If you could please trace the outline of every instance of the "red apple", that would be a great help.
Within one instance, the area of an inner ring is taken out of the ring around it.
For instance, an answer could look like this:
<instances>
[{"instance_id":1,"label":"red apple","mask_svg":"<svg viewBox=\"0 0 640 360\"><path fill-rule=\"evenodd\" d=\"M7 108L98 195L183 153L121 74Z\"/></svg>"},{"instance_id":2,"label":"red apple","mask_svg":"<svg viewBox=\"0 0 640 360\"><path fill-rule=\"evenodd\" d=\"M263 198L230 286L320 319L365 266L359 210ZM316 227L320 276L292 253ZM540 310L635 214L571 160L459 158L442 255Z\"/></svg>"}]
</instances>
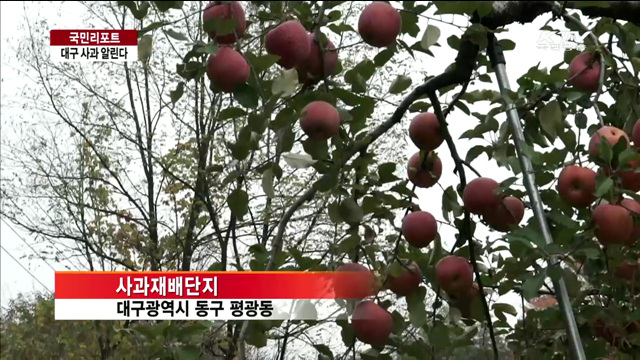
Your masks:
<instances>
[{"instance_id":1,"label":"red apple","mask_svg":"<svg viewBox=\"0 0 640 360\"><path fill-rule=\"evenodd\" d=\"M303 131L308 137L314 141L325 141L338 134L340 127L340 115L337 109L332 105L323 101L313 101L306 105L303 109L301 113L300 125Z\"/></svg>"},{"instance_id":2,"label":"red apple","mask_svg":"<svg viewBox=\"0 0 640 360\"><path fill-rule=\"evenodd\" d=\"M632 234L627 244L632 245L637 241L640 240L640 203L632 199L625 198L621 201L620 205L628 210L632 216L632 221L633 219L635 224L633 229Z\"/></svg>"},{"instance_id":3,"label":"red apple","mask_svg":"<svg viewBox=\"0 0 640 360\"><path fill-rule=\"evenodd\" d=\"M288 20L268 31L265 37L265 49L269 54L281 56L277 63L285 69L291 69L297 64L304 60L309 56L311 49L307 31L299 21L293 20Z\"/></svg>"},{"instance_id":4,"label":"red apple","mask_svg":"<svg viewBox=\"0 0 640 360\"><path fill-rule=\"evenodd\" d=\"M571 165L564 168L559 175L557 188L560 198L566 203L576 208L586 207L592 204L596 199L595 193L596 191L596 172L591 169L574 165Z\"/></svg>"},{"instance_id":5,"label":"red apple","mask_svg":"<svg viewBox=\"0 0 640 360\"><path fill-rule=\"evenodd\" d=\"M480 177L469 182L466 186L463 192L463 202L466 209L473 214L482 215L490 211L499 205L500 205L502 200L500 196L495 193L499 186L498 182L490 178Z\"/></svg>"},{"instance_id":6,"label":"red apple","mask_svg":"<svg viewBox=\"0 0 640 360\"><path fill-rule=\"evenodd\" d=\"M375 47L385 47L394 43L401 30L402 20L398 11L389 4L384 2L375 1L365 7L359 18L358 25L358 31L364 42Z\"/></svg>"},{"instance_id":7,"label":"red apple","mask_svg":"<svg viewBox=\"0 0 640 360\"><path fill-rule=\"evenodd\" d=\"M310 51L308 56L302 61L295 65L299 75L299 83L304 83L310 78L316 78L334 75L339 61L337 51L333 43L328 38L325 47L324 56L322 56L322 52L320 47L315 40L315 34L311 32L308 36L310 47Z\"/></svg>"},{"instance_id":8,"label":"red apple","mask_svg":"<svg viewBox=\"0 0 640 360\"><path fill-rule=\"evenodd\" d=\"M450 304L459 310L463 318L481 319L484 314L482 314L481 302L479 286L474 282L471 287L465 292L460 295L456 296L451 296L451 300Z\"/></svg>"},{"instance_id":9,"label":"red apple","mask_svg":"<svg viewBox=\"0 0 640 360\"><path fill-rule=\"evenodd\" d=\"M640 150L640 118L639 118L633 128L632 133L632 137L634 145L635 148L639 150Z\"/></svg>"},{"instance_id":10,"label":"red apple","mask_svg":"<svg viewBox=\"0 0 640 360\"><path fill-rule=\"evenodd\" d=\"M417 248L423 248L428 246L437 236L437 222L433 215L428 212L422 211L415 211L408 214L403 219L401 230L404 237L409 244Z\"/></svg>"},{"instance_id":11,"label":"red apple","mask_svg":"<svg viewBox=\"0 0 640 360\"><path fill-rule=\"evenodd\" d=\"M640 332L640 321L636 320L636 321L629 322L625 327L626 333L629 334L634 334Z\"/></svg>"},{"instance_id":12,"label":"red apple","mask_svg":"<svg viewBox=\"0 0 640 360\"><path fill-rule=\"evenodd\" d=\"M335 272L358 272L357 276L344 277L337 273L333 280L333 287L336 298L343 299L362 299L366 297L374 295L375 291L375 277L372 271L363 265L356 263L347 263L337 268Z\"/></svg>"},{"instance_id":13,"label":"red apple","mask_svg":"<svg viewBox=\"0 0 640 360\"><path fill-rule=\"evenodd\" d=\"M619 171L618 175L619 175L623 188L629 190L639 192L640 190L640 161L634 160L635 161L630 161L631 169L623 171Z\"/></svg>"},{"instance_id":14,"label":"red apple","mask_svg":"<svg viewBox=\"0 0 640 360\"><path fill-rule=\"evenodd\" d=\"M608 342L612 345L617 346L623 338L624 331L618 327L612 324L609 324L605 319L601 317L597 317L593 323L592 327L595 335L603 339Z\"/></svg>"},{"instance_id":15,"label":"red apple","mask_svg":"<svg viewBox=\"0 0 640 360\"><path fill-rule=\"evenodd\" d=\"M416 152L409 160L407 168L408 179L417 187L424 188L429 188L435 185L440 179L442 172L442 163L439 157L434 152L430 152L427 156L426 160L422 165L420 161L420 152Z\"/></svg>"},{"instance_id":16,"label":"red apple","mask_svg":"<svg viewBox=\"0 0 640 360\"><path fill-rule=\"evenodd\" d=\"M217 4L217 6L215 1L208 4L203 13L203 22L214 19L225 20L234 19L236 23L234 31L230 33L222 35L216 35L215 31L209 32L209 36L216 39L219 44L231 44L244 36L246 29L246 19L244 10L239 1L233 1L222 4Z\"/></svg>"},{"instance_id":17,"label":"red apple","mask_svg":"<svg viewBox=\"0 0 640 360\"><path fill-rule=\"evenodd\" d=\"M236 86L248 81L250 74L250 67L244 56L232 48L227 46L220 46L215 54L210 55L206 68L209 79L223 91L228 93L233 92Z\"/></svg>"},{"instance_id":18,"label":"red apple","mask_svg":"<svg viewBox=\"0 0 640 360\"><path fill-rule=\"evenodd\" d=\"M578 90L582 92L589 93L597 91L599 83L600 71L600 64L598 54L586 52L578 55L571 61L569 68L570 83Z\"/></svg>"},{"instance_id":19,"label":"red apple","mask_svg":"<svg viewBox=\"0 0 640 360\"><path fill-rule=\"evenodd\" d=\"M467 259L453 255L448 255L438 261L435 267L435 273L436 281L440 287L448 294L457 295L467 292L472 287L473 281L473 270Z\"/></svg>"},{"instance_id":20,"label":"red apple","mask_svg":"<svg viewBox=\"0 0 640 360\"><path fill-rule=\"evenodd\" d=\"M413 118L409 127L409 136L413 143L421 150L429 151L437 149L442 144L444 140L440 130L440 126L436 115L432 113L422 113Z\"/></svg>"},{"instance_id":21,"label":"red apple","mask_svg":"<svg viewBox=\"0 0 640 360\"><path fill-rule=\"evenodd\" d=\"M525 208L523 202L519 199L512 196L508 196L503 199L501 204L497 206L483 215L483 218L489 226L498 231L505 232L517 227L524 217Z\"/></svg>"},{"instance_id":22,"label":"red apple","mask_svg":"<svg viewBox=\"0 0 640 360\"><path fill-rule=\"evenodd\" d=\"M630 146L630 140L627 134L622 130L616 127L610 126L605 126L600 128L597 132L593 134L590 140L589 145L589 155L594 159L598 157L599 153L598 146L601 142L601 137L604 137L613 148L621 139L625 139L628 149Z\"/></svg>"},{"instance_id":23,"label":"red apple","mask_svg":"<svg viewBox=\"0 0 640 360\"><path fill-rule=\"evenodd\" d=\"M620 279L627 280L640 280L640 264L629 261L623 261L614 272L614 276Z\"/></svg>"},{"instance_id":24,"label":"red apple","mask_svg":"<svg viewBox=\"0 0 640 360\"><path fill-rule=\"evenodd\" d=\"M406 296L417 290L422 280L422 272L416 263L405 260L403 264L410 264L402 268L402 272L397 278L390 275L386 278L387 284L387 288L399 296Z\"/></svg>"},{"instance_id":25,"label":"red apple","mask_svg":"<svg viewBox=\"0 0 640 360\"><path fill-rule=\"evenodd\" d=\"M633 229L633 222L629 211L620 205L608 204L599 204L594 210L592 216L592 222L595 227L595 235L602 245L606 246L612 244L626 244L630 239Z\"/></svg>"},{"instance_id":26,"label":"red apple","mask_svg":"<svg viewBox=\"0 0 640 360\"><path fill-rule=\"evenodd\" d=\"M382 346L386 344L393 329L393 318L389 312L372 301L364 301L356 305L353 312L351 321L352 329L357 339L370 345L378 346Z\"/></svg>"}]
</instances>

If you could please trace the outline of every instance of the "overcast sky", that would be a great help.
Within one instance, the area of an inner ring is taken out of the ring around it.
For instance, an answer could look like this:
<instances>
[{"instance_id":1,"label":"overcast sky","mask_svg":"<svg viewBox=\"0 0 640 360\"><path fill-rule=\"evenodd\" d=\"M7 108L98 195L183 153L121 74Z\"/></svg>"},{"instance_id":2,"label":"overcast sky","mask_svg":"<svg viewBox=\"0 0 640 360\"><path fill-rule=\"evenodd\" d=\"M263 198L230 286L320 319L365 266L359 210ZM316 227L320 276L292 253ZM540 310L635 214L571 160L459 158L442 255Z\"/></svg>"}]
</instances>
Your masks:
<instances>
[{"instance_id":1,"label":"overcast sky","mask_svg":"<svg viewBox=\"0 0 640 360\"><path fill-rule=\"evenodd\" d=\"M21 293L44 289L43 285L52 290L54 286L54 270L65 270L69 264L54 263L41 261L27 244L33 244L33 239L13 224L11 229L3 220L0 225L2 250L0 259L1 271L1 305L5 307L10 299ZM536 47L540 34L539 29L549 17L544 16L538 18L534 23L525 25L510 25L508 33L497 34L499 39L507 37L516 43L516 50L506 52L507 66L511 87L516 87L515 80L530 68L540 62L542 67L550 67L563 60L563 50L541 50ZM11 55L7 53L7 40L22 37L18 30L18 23L23 21L23 11L21 2L1 2L2 68L2 95L3 99L15 91L24 79L16 70L19 66ZM452 29L437 22L432 22L443 31L439 42L443 46L432 48L437 60L422 64L432 76L440 73L455 57L456 53L447 47L446 40L452 33ZM442 191L437 186L430 189L418 190L419 203L422 209L433 212L438 218L442 218L440 202ZM458 110L449 117L450 130L455 140L462 132L476 126L477 121ZM502 180L510 176L506 169L499 169L483 155L474 162L474 167L483 174ZM442 180L447 186L457 184L456 179L452 173L453 164L445 144L438 150L444 164ZM66 2L61 21L70 25L65 28L81 28L83 24L77 24L77 17L67 10L74 4ZM450 248L454 241L454 230L441 227L441 234L446 248ZM464 156L467 150L479 142L456 141L460 153ZM15 108L7 109L3 100L2 117L10 117L20 111L30 111ZM40 16L60 17L55 12L41 11ZM418 150L411 144L406 150L408 156ZM480 238L485 238L486 231L482 229L475 235ZM410 115L399 126L409 127ZM474 107L472 111L485 112L487 107ZM421 29L426 29L426 22L422 21ZM493 89L498 90L498 85L494 82ZM6 251L10 253L17 261L11 258ZM507 301L517 300L512 297ZM29 271L22 269L22 265Z\"/></svg>"}]
</instances>

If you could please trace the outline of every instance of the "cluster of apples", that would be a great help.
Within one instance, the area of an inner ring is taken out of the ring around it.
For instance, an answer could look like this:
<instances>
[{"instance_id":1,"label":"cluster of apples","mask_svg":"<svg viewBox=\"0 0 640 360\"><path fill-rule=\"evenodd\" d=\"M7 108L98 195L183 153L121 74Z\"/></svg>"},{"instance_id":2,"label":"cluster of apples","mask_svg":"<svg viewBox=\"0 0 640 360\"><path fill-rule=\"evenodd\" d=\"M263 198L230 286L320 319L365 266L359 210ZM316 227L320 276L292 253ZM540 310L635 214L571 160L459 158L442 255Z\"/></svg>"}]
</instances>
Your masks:
<instances>
[{"instance_id":1,"label":"cluster of apples","mask_svg":"<svg viewBox=\"0 0 640 360\"><path fill-rule=\"evenodd\" d=\"M640 192L640 161L632 159L628 165L630 169L622 167L626 164L619 164L618 169L613 169L600 158L599 144L604 140L614 147L622 141L628 150L632 146L640 152L640 119L638 119L632 130L631 138L621 129L611 126L604 126L592 135L588 147L589 159L599 167L597 172L584 166L570 165L561 170L557 187L560 198L567 204L575 208L589 208L596 200L596 177L598 172L608 176L615 175L623 189ZM622 197L610 202L601 202L594 207L591 220L596 238L604 247L616 244L628 247L635 245L640 238L640 203L632 199ZM601 67L599 56L591 52L584 52L573 58L569 68L570 78L569 82L578 90L585 93L592 93L598 90ZM620 346L628 336L640 332L640 321L635 321L622 325L616 324L613 320L598 316L592 324L592 328L596 336L604 339L615 347ZM640 263L625 260L614 272L614 276L623 280L640 280Z\"/></svg>"},{"instance_id":2,"label":"cluster of apples","mask_svg":"<svg viewBox=\"0 0 640 360\"><path fill-rule=\"evenodd\" d=\"M640 203L630 198L622 198L612 203L599 203L593 210L592 221L596 238L604 246L615 244L626 245L633 245L640 237L640 226L634 226L634 216L640 216ZM560 197L564 202L575 208L585 208L591 206L596 199L596 171L586 167L575 165L569 165L562 170L558 179L557 189ZM598 145L603 141L607 141L612 147L617 145L621 141L626 143L627 148L630 148L630 138L623 130L610 126L604 126L594 133L589 142L589 156L594 163L603 165L598 171L607 175L616 174L621 181L622 187L628 190L635 191L640 191L640 172L636 172L640 161L632 161L630 170L615 170L600 161ZM634 147L640 151L640 119L634 126Z\"/></svg>"},{"instance_id":3,"label":"cluster of apples","mask_svg":"<svg viewBox=\"0 0 640 360\"><path fill-rule=\"evenodd\" d=\"M627 246L633 246L640 238L640 225L634 225L634 218L640 217L640 203L632 199L623 197L609 203L600 202L593 210L592 219L595 237L604 246L616 244ZM622 141L628 150L632 146L640 153L640 118L634 126L630 138L622 129L612 126L604 126L592 135L588 147L589 158L592 162L599 166L598 172L609 176L614 175L618 178L622 188L628 190L636 192L640 191L640 161L634 159L627 164L619 164L618 169L612 169L610 164L603 162L600 156L599 146L604 140L613 148ZM588 208L596 201L596 181L597 172L589 168L575 165L569 165L563 169L559 177L557 188L560 198L567 204L575 208ZM601 68L599 58L596 53L585 52L576 56L570 64L570 83L577 89L585 93L592 93L598 89ZM630 278L639 269L640 265L633 264L626 262L616 272L617 277Z\"/></svg>"},{"instance_id":4,"label":"cluster of apples","mask_svg":"<svg viewBox=\"0 0 640 360\"><path fill-rule=\"evenodd\" d=\"M625 340L629 337L640 332L640 320L632 321L622 325L615 324L601 316L597 316L591 324L594 334L608 342L615 347L625 346Z\"/></svg>"},{"instance_id":5,"label":"cluster of apples","mask_svg":"<svg viewBox=\"0 0 640 360\"><path fill-rule=\"evenodd\" d=\"M333 75L337 69L338 61L337 51L333 43L327 39L326 48L323 52L316 42L313 33L308 33L302 24L296 20L287 20L268 31L264 39L265 47L268 53L279 56L277 63L286 70L295 67L302 81L323 76ZM245 13L241 4L237 0L226 3L210 2L203 12L203 21L235 19L235 30L229 34L216 34L214 30L208 35L218 43L219 47L216 53L211 55L207 63L207 72L209 79L224 92L233 92L237 85L248 82L250 74L250 66L241 53L235 50L230 46L245 35L247 24Z\"/></svg>"},{"instance_id":6,"label":"cluster of apples","mask_svg":"<svg viewBox=\"0 0 640 360\"><path fill-rule=\"evenodd\" d=\"M343 298L360 300L352 312L351 327L355 336L362 342L375 346L384 346L393 330L393 318L389 312L372 300L362 300L375 295L383 288L389 289L398 296L408 296L417 290L422 280L422 273L417 263L405 259L401 259L402 269L400 274L396 276L387 274L382 284L375 273L362 264L356 263L347 263L337 268L336 272L355 272L359 275L346 278L336 277L333 282L334 291L337 298Z\"/></svg>"},{"instance_id":7,"label":"cluster of apples","mask_svg":"<svg viewBox=\"0 0 640 360\"><path fill-rule=\"evenodd\" d=\"M245 35L247 25L245 13L241 4L237 1L232 1L228 3L221 3L217 4L215 1L208 4L203 13L203 21L215 20L235 20L235 27L232 33L224 34L218 34L214 31L209 32L209 37L215 40L219 45L218 51L207 59L206 71L209 79L221 90L228 93L233 92L236 87L240 84L245 83L249 80L250 72L250 66L247 61L241 53L235 50L232 46L237 40Z\"/></svg>"},{"instance_id":8,"label":"cluster of apples","mask_svg":"<svg viewBox=\"0 0 640 360\"><path fill-rule=\"evenodd\" d=\"M502 197L495 194L499 187L499 183L493 179L481 177L473 180L468 183L463 193L464 206L471 213L481 216L486 223L495 230L506 232L519 225L524 216L524 203L519 199L512 196ZM409 135L412 142L421 150L410 157L407 168L408 179L417 187L429 188L435 185L440 179L442 172L442 163L435 151L444 141L436 115L432 113L421 113L411 121L409 128ZM409 228L421 226L420 224L430 223L422 213L416 214L412 213L408 215ZM421 152L426 155L421 159ZM407 239L413 246L412 240ZM414 241L423 241L419 239Z\"/></svg>"},{"instance_id":9,"label":"cluster of apples","mask_svg":"<svg viewBox=\"0 0 640 360\"><path fill-rule=\"evenodd\" d=\"M303 83L324 77L334 75L338 67L339 57L334 44L328 38L323 49L316 41L314 32L308 32L299 20L286 20L267 32L264 39L265 48L268 53L279 57L277 64L287 70L295 68L298 75L298 82ZM242 54L230 46L245 34L247 25L244 9L238 1L221 4L212 2L206 7L203 16L204 21L215 19L222 20L234 19L236 23L233 33L220 35L213 32L208 33L220 46L217 52L209 57L206 68L209 79L222 91L230 93L239 85L248 81L250 74L250 66ZM401 17L397 10L386 2L373 2L364 9L359 18L358 31L364 42L375 47L385 47L394 43L401 30ZM302 109L300 121L301 130L314 141L326 141L339 133L340 123L339 113L333 105L324 101L312 101Z\"/></svg>"}]
</instances>

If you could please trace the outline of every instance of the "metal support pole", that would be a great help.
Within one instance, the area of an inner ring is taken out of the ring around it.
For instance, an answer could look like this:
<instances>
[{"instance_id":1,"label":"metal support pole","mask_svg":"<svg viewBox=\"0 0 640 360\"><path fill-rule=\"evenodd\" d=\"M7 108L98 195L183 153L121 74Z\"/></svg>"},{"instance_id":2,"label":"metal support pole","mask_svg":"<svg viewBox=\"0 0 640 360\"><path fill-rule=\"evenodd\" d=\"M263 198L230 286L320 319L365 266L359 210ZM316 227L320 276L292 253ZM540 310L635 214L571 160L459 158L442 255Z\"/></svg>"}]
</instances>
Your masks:
<instances>
[{"instance_id":1,"label":"metal support pole","mask_svg":"<svg viewBox=\"0 0 640 360\"><path fill-rule=\"evenodd\" d=\"M524 135L517 109L508 94L510 87L506 72L504 53L494 34L489 32L488 52L491 63L496 73L498 82L507 110L507 120L511 129L517 156L522 170L524 183L530 199L534 214L546 243L552 244L553 240L542 204L540 194L537 187L531 160L523 153ZM557 300L565 323L570 349L574 359L579 360L586 360L582 343L570 302L566 284L563 278L552 281ZM556 259L552 260L552 266L559 266L553 264L557 264Z\"/></svg>"}]
</instances>

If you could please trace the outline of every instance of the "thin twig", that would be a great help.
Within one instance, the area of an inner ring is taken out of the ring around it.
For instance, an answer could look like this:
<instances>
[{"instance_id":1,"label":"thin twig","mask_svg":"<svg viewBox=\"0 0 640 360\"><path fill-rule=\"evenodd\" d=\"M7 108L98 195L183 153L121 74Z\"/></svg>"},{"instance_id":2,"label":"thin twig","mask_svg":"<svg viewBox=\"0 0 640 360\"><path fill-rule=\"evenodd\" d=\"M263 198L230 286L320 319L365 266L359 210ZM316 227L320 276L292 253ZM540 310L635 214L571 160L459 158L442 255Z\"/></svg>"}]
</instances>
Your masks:
<instances>
[{"instance_id":1,"label":"thin twig","mask_svg":"<svg viewBox=\"0 0 640 360\"><path fill-rule=\"evenodd\" d=\"M459 237L457 245L466 240L469 247L469 258L473 267L482 301L483 307L492 344L492 348L494 353L495 359L499 359L499 354L491 317L490 310L484 292L482 281L475 256L475 247L472 236L470 212L465 208L462 229L459 230ZM439 100L434 90L427 93L431 102L436 116L440 124L441 132L449 148L451 156L454 161L457 174L460 180L458 188L459 193L462 194L467 184L463 161L461 160L454 142L448 130L448 126L442 112Z\"/></svg>"}]
</instances>

